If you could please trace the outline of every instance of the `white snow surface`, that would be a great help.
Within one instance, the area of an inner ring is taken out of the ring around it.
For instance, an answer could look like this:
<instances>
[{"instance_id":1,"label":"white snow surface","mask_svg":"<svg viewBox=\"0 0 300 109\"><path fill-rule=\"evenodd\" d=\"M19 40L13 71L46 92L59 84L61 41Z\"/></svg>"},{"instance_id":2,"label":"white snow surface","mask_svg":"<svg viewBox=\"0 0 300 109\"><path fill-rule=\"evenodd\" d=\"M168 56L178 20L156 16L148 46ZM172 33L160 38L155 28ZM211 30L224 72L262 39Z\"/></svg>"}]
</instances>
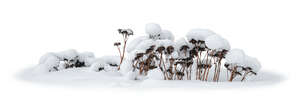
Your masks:
<instances>
[{"instance_id":1,"label":"white snow surface","mask_svg":"<svg viewBox=\"0 0 300 109\"><path fill-rule=\"evenodd\" d=\"M268 71L263 71L259 72L257 76L252 76L247 78L246 82L239 82L240 77L238 77L232 82L227 82L223 80L227 78L226 73L221 73L220 78L221 82L206 82L195 80L162 80L161 72L159 70L155 70L149 71L149 75L146 77L138 77L145 80L134 80L137 74L136 72L127 73L127 75L123 75L119 72L112 72L102 71L98 72L92 71L88 68L81 68L67 69L55 72L46 72L40 71L35 67L20 72L17 76L19 79L35 83L50 85L56 86L71 87L77 87L94 88L103 87L126 88L209 88L238 88L251 87L255 87L274 84L279 82L283 80L282 76L273 73ZM213 75L209 75L209 79L213 77ZM212 72L208 74L213 74Z\"/></svg>"}]
</instances>

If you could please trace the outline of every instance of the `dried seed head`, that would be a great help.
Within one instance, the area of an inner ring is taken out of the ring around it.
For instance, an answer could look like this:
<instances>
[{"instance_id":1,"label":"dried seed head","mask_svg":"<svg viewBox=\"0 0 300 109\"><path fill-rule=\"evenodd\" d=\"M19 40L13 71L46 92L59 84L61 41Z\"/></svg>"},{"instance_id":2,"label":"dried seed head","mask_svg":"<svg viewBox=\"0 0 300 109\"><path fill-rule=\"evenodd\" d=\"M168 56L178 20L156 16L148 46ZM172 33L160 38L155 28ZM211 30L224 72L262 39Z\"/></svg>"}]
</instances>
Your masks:
<instances>
[{"instance_id":1,"label":"dried seed head","mask_svg":"<svg viewBox=\"0 0 300 109\"><path fill-rule=\"evenodd\" d=\"M118 29L119 34L125 35L126 37L132 35L133 35L133 31L130 29Z\"/></svg>"},{"instance_id":2,"label":"dried seed head","mask_svg":"<svg viewBox=\"0 0 300 109\"><path fill-rule=\"evenodd\" d=\"M194 39L191 39L189 42L193 44L196 44L198 42Z\"/></svg>"},{"instance_id":3,"label":"dried seed head","mask_svg":"<svg viewBox=\"0 0 300 109\"><path fill-rule=\"evenodd\" d=\"M129 36L135 34L132 32L134 31L130 29L126 29L128 37Z\"/></svg>"},{"instance_id":4,"label":"dried seed head","mask_svg":"<svg viewBox=\"0 0 300 109\"><path fill-rule=\"evenodd\" d=\"M188 47L190 46L184 45L180 47L180 51L184 51L182 50L186 51L190 48Z\"/></svg>"},{"instance_id":5,"label":"dried seed head","mask_svg":"<svg viewBox=\"0 0 300 109\"><path fill-rule=\"evenodd\" d=\"M159 46L161 47L158 47L156 51L160 53L162 53L165 49L165 47L163 46Z\"/></svg>"},{"instance_id":6,"label":"dried seed head","mask_svg":"<svg viewBox=\"0 0 300 109\"><path fill-rule=\"evenodd\" d=\"M190 57L196 57L197 55L197 51L194 49L193 49L189 51L190 53Z\"/></svg>"},{"instance_id":7,"label":"dried seed head","mask_svg":"<svg viewBox=\"0 0 300 109\"><path fill-rule=\"evenodd\" d=\"M120 46L122 44L120 42L116 42L115 41L114 46Z\"/></svg>"},{"instance_id":8,"label":"dried seed head","mask_svg":"<svg viewBox=\"0 0 300 109\"><path fill-rule=\"evenodd\" d=\"M205 41L202 40L198 40L197 43L200 44L205 44Z\"/></svg>"},{"instance_id":9,"label":"dried seed head","mask_svg":"<svg viewBox=\"0 0 300 109\"><path fill-rule=\"evenodd\" d=\"M166 54L170 54L174 52L174 47L172 46L168 46L166 52L167 50Z\"/></svg>"}]
</instances>

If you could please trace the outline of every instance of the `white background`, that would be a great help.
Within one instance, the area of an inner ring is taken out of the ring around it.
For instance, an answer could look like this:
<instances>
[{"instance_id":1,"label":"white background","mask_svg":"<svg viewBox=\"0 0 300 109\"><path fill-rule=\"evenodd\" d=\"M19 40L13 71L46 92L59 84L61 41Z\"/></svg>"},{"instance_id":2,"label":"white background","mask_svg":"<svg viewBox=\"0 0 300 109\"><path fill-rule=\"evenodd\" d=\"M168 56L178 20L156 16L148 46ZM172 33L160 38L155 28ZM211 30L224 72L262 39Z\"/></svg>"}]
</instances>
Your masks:
<instances>
[{"instance_id":1,"label":"white background","mask_svg":"<svg viewBox=\"0 0 300 109\"><path fill-rule=\"evenodd\" d=\"M199 109L213 109L217 108L240 109L252 109L261 108L270 109L275 108L282 109L299 108L299 56L300 16L299 12L300 8L300 3L296 0L185 0L181 1L171 0L151 0L147 1L137 0L108 0L106 1L94 0L0 0L0 52L1 57L0 66L0 109L107 109L114 108L119 109L123 108L138 109L155 109L159 108L168 109L188 109L192 108ZM50 86L35 84L18 80L14 76L18 71L36 64L40 56L45 53L51 51L59 51L72 48L81 51L92 51L98 56L117 54L116 49L112 46L114 41L119 38L116 29L121 28L131 28L135 31L136 37L139 35L144 35L144 24L151 22L161 23L162 28L171 30L176 37L184 37L187 31L192 28L208 28L213 30L229 40L233 48L239 48L244 49L246 53L252 56L256 56L262 62L263 70L279 74L286 79L277 84L265 86L226 89L222 88L212 89L184 89L180 88L170 89L153 89L141 90L121 88L119 89L85 89Z\"/></svg>"}]
</instances>

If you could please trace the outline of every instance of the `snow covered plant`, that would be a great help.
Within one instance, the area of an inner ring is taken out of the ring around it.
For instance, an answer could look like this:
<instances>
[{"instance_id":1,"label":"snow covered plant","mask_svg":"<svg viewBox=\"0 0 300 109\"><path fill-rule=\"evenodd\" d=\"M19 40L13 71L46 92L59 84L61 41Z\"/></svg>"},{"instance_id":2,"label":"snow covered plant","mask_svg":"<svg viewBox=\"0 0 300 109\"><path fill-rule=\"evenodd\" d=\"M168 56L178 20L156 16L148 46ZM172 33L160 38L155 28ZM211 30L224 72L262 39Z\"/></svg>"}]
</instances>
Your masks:
<instances>
[{"instance_id":1,"label":"snow covered plant","mask_svg":"<svg viewBox=\"0 0 300 109\"><path fill-rule=\"evenodd\" d=\"M91 64L94 58L95 58L93 53L89 52L88 52L79 53L75 50L70 49L72 50L61 51L63 52L51 53L47 53L40 58L39 64L38 66L48 72L56 71L64 69L74 68L83 67L87 67L91 66Z\"/></svg>"},{"instance_id":2,"label":"snow covered plant","mask_svg":"<svg viewBox=\"0 0 300 109\"><path fill-rule=\"evenodd\" d=\"M147 35L139 37L129 43L127 51L132 55L127 59L131 59L132 72L138 72L137 75L142 76L147 76L150 70L159 69L155 71L161 71L164 80L196 80L209 81L210 78L213 81L218 82L220 78L222 71L223 64L227 70L231 72L231 77L226 79L232 81L236 75L242 75L242 81L246 80L246 76L251 74L255 74L260 70L260 65L257 59L247 56L238 56L237 50L231 50L231 47L228 41L219 35L212 31L207 29L193 29L188 32L185 38L181 38L174 42L174 36L170 31L161 29L160 25L152 23L146 25L145 30ZM223 61L226 61L225 65Z\"/></svg>"},{"instance_id":3,"label":"snow covered plant","mask_svg":"<svg viewBox=\"0 0 300 109\"><path fill-rule=\"evenodd\" d=\"M173 80L193 80L218 82L222 80L229 80L227 81L239 80L244 81L248 79L250 75L257 75L261 67L260 62L255 58L248 56L241 49L232 49L228 41L224 38L211 30L205 29L193 29L188 32L185 37L180 38L175 41L174 35L170 31L162 29L160 25L154 23L150 23L145 26L145 35L136 38L130 41L129 38L134 32L130 29L118 29L119 34L121 34L124 42L115 42L114 44L117 48L120 56L106 56L98 58L94 57L93 53L88 52L80 53L74 50L69 50L56 53L48 53L41 57L38 68L43 69L47 72L52 72L66 69L86 67L90 71L98 73L112 73L128 77L127 79L138 80L150 79Z\"/></svg>"},{"instance_id":4,"label":"snow covered plant","mask_svg":"<svg viewBox=\"0 0 300 109\"><path fill-rule=\"evenodd\" d=\"M230 76L229 81L233 81L234 78L238 75L243 76L241 80L242 81L244 81L245 80L247 75L252 74L256 75L259 70L260 70L261 66L259 61L255 58L245 55L244 51L239 49L234 49L230 51L229 51L225 58L227 61L224 66L228 69L227 70L231 72Z\"/></svg>"},{"instance_id":5,"label":"snow covered plant","mask_svg":"<svg viewBox=\"0 0 300 109\"><path fill-rule=\"evenodd\" d=\"M120 56L120 60L121 60L119 65L118 70L120 70L120 66L122 63L124 59L125 55L125 51L127 43L129 36L133 35L133 31L130 29L118 29L119 34L121 34L123 38L123 45L122 52L120 47L121 43L122 42L115 42L114 45L115 46L118 48L119 56Z\"/></svg>"},{"instance_id":6,"label":"snow covered plant","mask_svg":"<svg viewBox=\"0 0 300 109\"><path fill-rule=\"evenodd\" d=\"M118 67L120 63L120 59L116 56L102 56L102 57L95 59L92 61L92 64L90 68L93 71L98 72L102 71L111 72L116 72L118 71Z\"/></svg>"}]
</instances>

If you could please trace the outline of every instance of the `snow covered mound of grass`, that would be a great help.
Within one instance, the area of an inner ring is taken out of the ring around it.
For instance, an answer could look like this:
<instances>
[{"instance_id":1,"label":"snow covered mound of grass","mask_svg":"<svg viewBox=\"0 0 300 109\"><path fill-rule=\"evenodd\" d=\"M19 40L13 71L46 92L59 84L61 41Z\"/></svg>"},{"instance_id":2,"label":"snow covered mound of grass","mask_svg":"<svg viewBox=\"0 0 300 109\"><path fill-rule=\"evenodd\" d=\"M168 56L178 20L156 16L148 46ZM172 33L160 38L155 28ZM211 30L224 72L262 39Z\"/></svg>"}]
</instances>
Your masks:
<instances>
[{"instance_id":1,"label":"snow covered mound of grass","mask_svg":"<svg viewBox=\"0 0 300 109\"><path fill-rule=\"evenodd\" d=\"M267 78L260 75L261 64L256 58L246 55L242 49L232 49L229 43L226 39L212 31L207 29L193 29L187 33L186 37L180 38L175 41L172 33L167 30L162 30L160 25L154 23L146 24L146 36L140 36L128 42L129 38L133 35L133 31L130 29L118 29L119 34L122 36L123 41L114 43L119 53L118 56L104 56L97 59L92 52L86 52L80 53L75 50L68 50L60 52L55 52L47 53L41 57L38 65L30 70L28 74L32 75L31 79L42 81L66 81L70 82L79 80L80 81L91 81L104 82L102 84L109 82L119 84L125 84L129 83L134 85L139 84L146 84L150 81L162 81L167 80L178 81L187 80L192 82L182 82L182 84L190 83L194 84L198 83L201 84L205 83L199 81L211 82L254 81L264 78ZM163 82L157 82L163 84Z\"/></svg>"}]
</instances>

